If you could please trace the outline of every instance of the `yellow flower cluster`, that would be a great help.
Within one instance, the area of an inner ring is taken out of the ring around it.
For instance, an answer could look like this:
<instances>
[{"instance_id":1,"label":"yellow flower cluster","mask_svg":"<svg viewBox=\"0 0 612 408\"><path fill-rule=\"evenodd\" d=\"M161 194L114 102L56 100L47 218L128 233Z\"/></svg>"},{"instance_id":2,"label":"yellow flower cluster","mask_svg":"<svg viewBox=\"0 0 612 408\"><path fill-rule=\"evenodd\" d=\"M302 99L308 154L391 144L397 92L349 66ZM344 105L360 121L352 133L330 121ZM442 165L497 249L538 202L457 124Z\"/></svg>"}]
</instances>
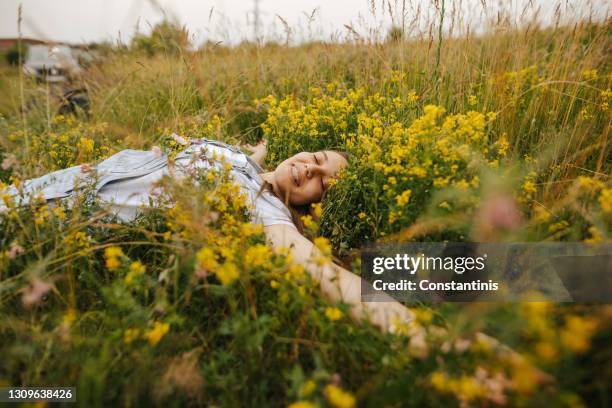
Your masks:
<instances>
[{"instance_id":1,"label":"yellow flower cluster","mask_svg":"<svg viewBox=\"0 0 612 408\"><path fill-rule=\"evenodd\" d=\"M335 307L327 307L325 310L325 315L329 320L334 321L341 319L343 315L342 311L339 308Z\"/></svg>"},{"instance_id":2,"label":"yellow flower cluster","mask_svg":"<svg viewBox=\"0 0 612 408\"><path fill-rule=\"evenodd\" d=\"M130 344L137 340L142 339L147 341L149 345L153 346L157 345L162 338L168 333L170 329L170 324L163 322L155 321L150 329L144 331L138 327L126 329L123 334L123 340L126 344Z\"/></svg>"},{"instance_id":3,"label":"yellow flower cluster","mask_svg":"<svg viewBox=\"0 0 612 408\"><path fill-rule=\"evenodd\" d=\"M138 261L135 261L130 264L128 272L124 279L125 283L129 285L130 284L139 276L144 274L146 272L146 268L143 264Z\"/></svg>"},{"instance_id":4,"label":"yellow flower cluster","mask_svg":"<svg viewBox=\"0 0 612 408\"><path fill-rule=\"evenodd\" d=\"M224 285L230 285L237 281L243 272L258 268L270 268L273 255L268 246L262 243L263 226L252 223L249 214L252 209L252 204L245 193L241 191L240 186L232 180L228 168L223 165L222 158L217 158L221 163L218 169L204 170L202 174L196 175L200 182L199 186L195 186L188 180L165 180L165 189L173 199L172 204L168 209L167 226L179 237L200 244L200 249L196 252L195 267L195 275L199 278L215 277Z\"/></svg>"},{"instance_id":5,"label":"yellow flower cluster","mask_svg":"<svg viewBox=\"0 0 612 408\"><path fill-rule=\"evenodd\" d=\"M334 224L345 222L346 231L338 231L338 235L358 234L359 228L353 228L355 219L362 223L379 223L365 228L375 228L380 232L392 232L413 222L423 210L424 199L436 189L452 188L465 193L475 192L481 184L474 170L478 163L494 168L508 152L509 144L504 135L492 146L486 133L488 124L495 120L495 114L474 111L448 115L442 106L424 105L420 111L415 104L416 95L407 98L377 93L368 95L362 88L344 90L334 85L328 88L312 88L303 103L290 96L280 100L270 96L258 101L268 109L267 119L262 125L272 158L271 164L300 151L314 151L339 145L352 154L351 166L339 176L343 188L355 192L363 192L356 207L362 209L353 214L345 208L335 212ZM471 205L478 203L476 199L465 198L462 204ZM345 214L346 220L337 220L338 214ZM376 212L376 217L367 217L369 211ZM472 94L471 103L475 104L478 100ZM303 221L308 226L311 220L307 218ZM412 197L420 197L413 205Z\"/></svg>"},{"instance_id":6,"label":"yellow flower cluster","mask_svg":"<svg viewBox=\"0 0 612 408\"><path fill-rule=\"evenodd\" d=\"M69 234L65 237L64 241L66 249L70 252L81 252L83 255L90 246L90 238L85 232L81 231L76 231ZM56 207L56 209L59 208L61 209L61 207Z\"/></svg>"},{"instance_id":7,"label":"yellow flower cluster","mask_svg":"<svg viewBox=\"0 0 612 408\"><path fill-rule=\"evenodd\" d=\"M351 408L355 406L356 402L355 397L350 393L344 390L340 387L336 385L332 384L328 384L324 389L324 394L331 406L338 408Z\"/></svg>"},{"instance_id":8,"label":"yellow flower cluster","mask_svg":"<svg viewBox=\"0 0 612 408\"><path fill-rule=\"evenodd\" d=\"M521 310L526 322L526 333L535 341L534 354L536 358L546 363L556 362L563 352L576 353L584 353L589 349L591 339L594 335L598 326L598 320L592 317L584 317L570 314L565 316L565 324L559 325L555 324L553 304L546 302L528 302L523 304Z\"/></svg>"},{"instance_id":9,"label":"yellow flower cluster","mask_svg":"<svg viewBox=\"0 0 612 408\"><path fill-rule=\"evenodd\" d=\"M38 158L40 163L44 163L46 168L53 170L61 169L88 162L95 162L113 152L108 146L112 145L109 135L108 126L104 123L92 124L76 121L70 116L58 115L52 119L50 130L32 138L30 147L31 155Z\"/></svg>"},{"instance_id":10,"label":"yellow flower cluster","mask_svg":"<svg viewBox=\"0 0 612 408\"><path fill-rule=\"evenodd\" d=\"M124 255L122 250L120 247L112 246L105 248L104 254L105 254L106 267L110 270L118 269L121 265L121 259Z\"/></svg>"},{"instance_id":11,"label":"yellow flower cluster","mask_svg":"<svg viewBox=\"0 0 612 408\"><path fill-rule=\"evenodd\" d=\"M170 327L169 324L156 321L151 329L144 334L144 336L147 340L151 346L155 346L169 331Z\"/></svg>"},{"instance_id":12,"label":"yellow flower cluster","mask_svg":"<svg viewBox=\"0 0 612 408\"><path fill-rule=\"evenodd\" d=\"M612 214L612 188L605 188L601 190L601 194L598 199L599 203L600 204L603 211L608 214Z\"/></svg>"},{"instance_id":13,"label":"yellow flower cluster","mask_svg":"<svg viewBox=\"0 0 612 408\"><path fill-rule=\"evenodd\" d=\"M467 402L473 401L475 399L486 397L486 390L484 386L474 378L467 375L463 375L457 378L450 377L445 372L436 371L430 376L430 381L433 387L440 392L455 394L459 400Z\"/></svg>"},{"instance_id":14,"label":"yellow flower cluster","mask_svg":"<svg viewBox=\"0 0 612 408\"><path fill-rule=\"evenodd\" d=\"M268 261L271 256L271 252L268 246L264 244L257 244L250 247L246 250L244 261L247 266L258 267L264 266Z\"/></svg>"}]
</instances>

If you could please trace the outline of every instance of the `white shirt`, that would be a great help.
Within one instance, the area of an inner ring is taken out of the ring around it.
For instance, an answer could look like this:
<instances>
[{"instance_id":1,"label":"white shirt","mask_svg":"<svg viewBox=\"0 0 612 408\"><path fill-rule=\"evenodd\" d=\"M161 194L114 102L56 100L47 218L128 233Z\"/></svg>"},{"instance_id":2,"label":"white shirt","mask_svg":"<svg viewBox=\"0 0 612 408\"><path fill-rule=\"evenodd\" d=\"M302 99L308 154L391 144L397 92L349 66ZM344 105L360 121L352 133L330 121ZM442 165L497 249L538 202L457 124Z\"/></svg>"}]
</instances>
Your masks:
<instances>
[{"instance_id":1,"label":"white shirt","mask_svg":"<svg viewBox=\"0 0 612 408\"><path fill-rule=\"evenodd\" d=\"M211 163L202 157L190 162L192 154L203 152L207 158L212 159L213 153L218 157L223 156L232 166L230 173L232 177L240 186L242 191L246 193L254 207L251 216L252 222L268 226L278 224L285 224L295 227L290 212L280 199L270 192L265 190L257 199L257 194L260 190L263 182L257 170L247 158L245 154L236 152L222 146L213 145L204 143L200 145L193 145L177 155L175 172L187 174L186 170L190 166L200 168L211 168ZM170 174L170 170L167 165L144 176L123 179L106 184L97 193L102 202L108 203L112 211L123 221L130 222L141 212L141 206L149 206L149 199L154 191L153 184L164 176ZM221 161L213 161L215 167L221 168Z\"/></svg>"}]
</instances>

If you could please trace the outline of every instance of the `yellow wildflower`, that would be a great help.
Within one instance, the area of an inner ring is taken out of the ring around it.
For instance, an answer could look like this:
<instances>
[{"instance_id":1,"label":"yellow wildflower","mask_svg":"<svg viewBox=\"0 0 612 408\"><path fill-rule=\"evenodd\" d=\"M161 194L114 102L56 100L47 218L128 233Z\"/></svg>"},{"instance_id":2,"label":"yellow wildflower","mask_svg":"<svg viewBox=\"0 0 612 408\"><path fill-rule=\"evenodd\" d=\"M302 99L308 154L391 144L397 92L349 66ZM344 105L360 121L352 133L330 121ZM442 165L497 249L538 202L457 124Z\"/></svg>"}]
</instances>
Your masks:
<instances>
[{"instance_id":1,"label":"yellow wildflower","mask_svg":"<svg viewBox=\"0 0 612 408\"><path fill-rule=\"evenodd\" d=\"M263 244L257 244L257 245L250 247L247 251L245 255L245 264L255 267L263 266L267 262L271 255L271 252L267 246Z\"/></svg>"},{"instance_id":2,"label":"yellow wildflower","mask_svg":"<svg viewBox=\"0 0 612 408\"><path fill-rule=\"evenodd\" d=\"M535 345L535 350L538 356L544 361L551 362L555 361L558 357L558 353L556 347L551 343L546 341L542 341Z\"/></svg>"},{"instance_id":3,"label":"yellow wildflower","mask_svg":"<svg viewBox=\"0 0 612 408\"><path fill-rule=\"evenodd\" d=\"M153 328L148 331L145 335L145 337L148 341L151 346L155 346L164 336L168 332L170 327L169 324L156 321L154 324Z\"/></svg>"},{"instance_id":4,"label":"yellow wildflower","mask_svg":"<svg viewBox=\"0 0 612 408\"><path fill-rule=\"evenodd\" d=\"M342 311L339 308L335 307L327 307L325 310L325 316L329 319L333 321L335 321L341 319L343 315Z\"/></svg>"},{"instance_id":5,"label":"yellow wildflower","mask_svg":"<svg viewBox=\"0 0 612 408\"><path fill-rule=\"evenodd\" d=\"M289 267L288 272L289 276L294 279L301 279L303 276L305 271L303 265L299 264L293 264Z\"/></svg>"},{"instance_id":6,"label":"yellow wildflower","mask_svg":"<svg viewBox=\"0 0 612 408\"><path fill-rule=\"evenodd\" d=\"M590 238L585 239L584 242L592 244L596 244L604 241L604 237L597 227L593 226L590 226L588 230L590 234Z\"/></svg>"},{"instance_id":7,"label":"yellow wildflower","mask_svg":"<svg viewBox=\"0 0 612 408\"><path fill-rule=\"evenodd\" d=\"M129 344L136 340L140 335L140 329L136 328L130 328L132 329L127 329L124 333L124 337L123 337L125 344Z\"/></svg>"},{"instance_id":8,"label":"yellow wildflower","mask_svg":"<svg viewBox=\"0 0 612 408\"><path fill-rule=\"evenodd\" d=\"M299 390L299 394L303 397L307 397L313 393L316 389L316 385L315 381L311 380L307 380L306 382L302 384Z\"/></svg>"},{"instance_id":9,"label":"yellow wildflower","mask_svg":"<svg viewBox=\"0 0 612 408\"><path fill-rule=\"evenodd\" d=\"M52 213L60 220L64 220L66 215L62 207L56 206L57 207L53 208Z\"/></svg>"},{"instance_id":10,"label":"yellow wildflower","mask_svg":"<svg viewBox=\"0 0 612 408\"><path fill-rule=\"evenodd\" d=\"M237 268L235 264L230 262L226 262L216 271L216 275L223 285L228 285L232 283L239 277L239 273Z\"/></svg>"},{"instance_id":11,"label":"yellow wildflower","mask_svg":"<svg viewBox=\"0 0 612 408\"><path fill-rule=\"evenodd\" d=\"M411 103L413 103L419 100L419 96L417 95L415 91L410 91L407 96L408 101Z\"/></svg>"},{"instance_id":12,"label":"yellow wildflower","mask_svg":"<svg viewBox=\"0 0 612 408\"><path fill-rule=\"evenodd\" d=\"M331 253L331 246L328 239L324 237L318 237L314 239L314 245L325 255L330 255Z\"/></svg>"},{"instance_id":13,"label":"yellow wildflower","mask_svg":"<svg viewBox=\"0 0 612 408\"><path fill-rule=\"evenodd\" d=\"M409 201L412 193L410 189L406 189L401 195L397 195L396 198L397 205L401 207L405 206Z\"/></svg>"},{"instance_id":14,"label":"yellow wildflower","mask_svg":"<svg viewBox=\"0 0 612 408\"><path fill-rule=\"evenodd\" d=\"M526 180L523 185L523 189L525 193L530 194L535 193L537 190L535 184L530 180Z\"/></svg>"},{"instance_id":15,"label":"yellow wildflower","mask_svg":"<svg viewBox=\"0 0 612 408\"><path fill-rule=\"evenodd\" d=\"M588 191L596 191L604 187L603 183L601 181L591 177L579 176L578 179L579 185L583 188Z\"/></svg>"},{"instance_id":16,"label":"yellow wildflower","mask_svg":"<svg viewBox=\"0 0 612 408\"><path fill-rule=\"evenodd\" d=\"M601 192L600 196L598 200L600 204L603 211L608 214L612 213L612 188L604 188Z\"/></svg>"},{"instance_id":17,"label":"yellow wildflower","mask_svg":"<svg viewBox=\"0 0 612 408\"><path fill-rule=\"evenodd\" d=\"M598 78L598 74L597 69L589 69L591 70L585 69L587 70L583 70L581 74L583 79L588 81L589 80L597 80Z\"/></svg>"},{"instance_id":18,"label":"yellow wildflower","mask_svg":"<svg viewBox=\"0 0 612 408\"><path fill-rule=\"evenodd\" d=\"M537 371L526 359L515 359L512 363L512 378L514 387L517 392L527 394L532 392L537 385Z\"/></svg>"},{"instance_id":19,"label":"yellow wildflower","mask_svg":"<svg viewBox=\"0 0 612 408\"><path fill-rule=\"evenodd\" d=\"M246 237L263 233L263 225L261 224L255 224L250 222L246 222L242 224L241 229L242 235Z\"/></svg>"},{"instance_id":20,"label":"yellow wildflower","mask_svg":"<svg viewBox=\"0 0 612 408\"><path fill-rule=\"evenodd\" d=\"M110 270L118 269L121 265L120 257L124 255L120 247L111 246L113 247L108 247L105 249L106 267Z\"/></svg>"},{"instance_id":21,"label":"yellow wildflower","mask_svg":"<svg viewBox=\"0 0 612 408\"><path fill-rule=\"evenodd\" d=\"M570 316L565 317L566 323L565 327L560 336L562 344L571 351L577 353L582 353L588 350L590 346L590 339L595 332L597 327L597 320L590 318L586 318L578 316Z\"/></svg>"},{"instance_id":22,"label":"yellow wildflower","mask_svg":"<svg viewBox=\"0 0 612 408\"><path fill-rule=\"evenodd\" d=\"M290 408L314 408L318 407L314 404L308 401L299 401L292 403L287 407Z\"/></svg>"},{"instance_id":23,"label":"yellow wildflower","mask_svg":"<svg viewBox=\"0 0 612 408\"><path fill-rule=\"evenodd\" d=\"M328 384L324 389L324 394L331 405L337 408L350 408L354 407L356 403L355 398L352 394L333 384Z\"/></svg>"},{"instance_id":24,"label":"yellow wildflower","mask_svg":"<svg viewBox=\"0 0 612 408\"><path fill-rule=\"evenodd\" d=\"M199 267L205 271L213 271L218 265L216 258L215 252L211 248L207 247L203 247L197 252L196 257L197 262Z\"/></svg>"},{"instance_id":25,"label":"yellow wildflower","mask_svg":"<svg viewBox=\"0 0 612 408\"><path fill-rule=\"evenodd\" d=\"M502 157L505 157L509 148L509 143L507 139L505 134L498 139L497 143L497 147L498 155Z\"/></svg>"},{"instance_id":26,"label":"yellow wildflower","mask_svg":"<svg viewBox=\"0 0 612 408\"><path fill-rule=\"evenodd\" d=\"M465 400L470 401L477 398L480 398L486 395L486 389L474 378L464 375L459 378L456 387L456 392L461 399Z\"/></svg>"},{"instance_id":27,"label":"yellow wildflower","mask_svg":"<svg viewBox=\"0 0 612 408\"><path fill-rule=\"evenodd\" d=\"M426 169L420 166L414 166L409 170L409 174L413 175L418 178L424 178L427 176L427 172Z\"/></svg>"},{"instance_id":28,"label":"yellow wildflower","mask_svg":"<svg viewBox=\"0 0 612 408\"><path fill-rule=\"evenodd\" d=\"M322 207L321 203L314 203L310 206L312 206L313 212L315 216L315 217L320 218L322 214Z\"/></svg>"},{"instance_id":29,"label":"yellow wildflower","mask_svg":"<svg viewBox=\"0 0 612 408\"><path fill-rule=\"evenodd\" d=\"M312 216L308 215L303 215L305 216L301 216L300 218L304 226L304 227L308 229L313 227L315 224L312 218Z\"/></svg>"},{"instance_id":30,"label":"yellow wildflower","mask_svg":"<svg viewBox=\"0 0 612 408\"><path fill-rule=\"evenodd\" d=\"M445 209L450 211L451 210L451 206L450 205L447 201L444 201L438 204L439 209L440 208Z\"/></svg>"},{"instance_id":31,"label":"yellow wildflower","mask_svg":"<svg viewBox=\"0 0 612 408\"><path fill-rule=\"evenodd\" d=\"M129 271L127 275L125 277L125 283L127 284L131 284L135 278L145 273L146 269L146 268L143 264L138 261L137 261L130 263Z\"/></svg>"},{"instance_id":32,"label":"yellow wildflower","mask_svg":"<svg viewBox=\"0 0 612 408\"><path fill-rule=\"evenodd\" d=\"M430 378L430 382L435 389L442 392L445 392L449 390L449 378L445 372L436 371L431 374Z\"/></svg>"},{"instance_id":33,"label":"yellow wildflower","mask_svg":"<svg viewBox=\"0 0 612 408\"><path fill-rule=\"evenodd\" d=\"M554 233L565 230L570 225L567 221L563 220L556 223L549 225L548 230L550 233Z\"/></svg>"}]
</instances>

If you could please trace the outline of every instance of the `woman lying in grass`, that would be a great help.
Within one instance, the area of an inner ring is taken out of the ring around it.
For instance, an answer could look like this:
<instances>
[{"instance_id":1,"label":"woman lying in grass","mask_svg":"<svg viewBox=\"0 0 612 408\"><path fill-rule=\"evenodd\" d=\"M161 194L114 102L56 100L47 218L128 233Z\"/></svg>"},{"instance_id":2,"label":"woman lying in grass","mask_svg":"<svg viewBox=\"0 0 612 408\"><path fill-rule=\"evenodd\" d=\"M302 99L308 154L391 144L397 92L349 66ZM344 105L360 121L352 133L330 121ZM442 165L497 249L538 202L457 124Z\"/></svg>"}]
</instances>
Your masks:
<instances>
[{"instance_id":1,"label":"woman lying in grass","mask_svg":"<svg viewBox=\"0 0 612 408\"><path fill-rule=\"evenodd\" d=\"M396 323L412 321L414 315L404 306L390 298L388 302L361 303L360 299L361 283L360 277L330 262L322 264L316 261L323 256L314 244L302 235L296 225L300 225L297 209L304 208L320 201L330 185L330 180L343 168L348 165L347 154L331 150L314 152L302 152L285 160L273 171L264 172L261 167L266 153L265 144L261 143L252 149L253 155L247 156L236 147L213 140L194 139L189 142L177 136L186 146L171 162L157 147L150 151L124 150L95 165L98 178L95 182L95 191L102 202L107 203L112 211L123 221L128 222L137 217L141 206L149 205L152 197L158 194L156 182L166 175L190 176L198 169L227 168L242 192L247 194L253 205L251 216L252 222L263 225L265 234L274 248L284 247L292 249L293 259L304 266L315 280L320 283L321 292L332 302L343 301L351 306L351 316L358 321L368 319L384 331L394 331ZM12 185L10 193L22 204L27 204L28 196L41 192L46 200L68 198L74 190L76 180L88 178L91 168L88 164L57 171L25 182L23 194Z\"/></svg>"}]
</instances>

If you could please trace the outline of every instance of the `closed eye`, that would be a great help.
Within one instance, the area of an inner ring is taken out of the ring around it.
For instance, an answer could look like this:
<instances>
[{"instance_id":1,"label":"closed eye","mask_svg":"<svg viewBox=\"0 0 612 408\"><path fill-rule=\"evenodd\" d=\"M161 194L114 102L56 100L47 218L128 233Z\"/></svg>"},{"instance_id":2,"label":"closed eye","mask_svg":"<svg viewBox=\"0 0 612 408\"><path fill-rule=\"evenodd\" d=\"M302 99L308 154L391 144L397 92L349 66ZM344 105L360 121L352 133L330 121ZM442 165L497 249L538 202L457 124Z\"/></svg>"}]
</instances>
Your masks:
<instances>
[{"instance_id":1,"label":"closed eye","mask_svg":"<svg viewBox=\"0 0 612 408\"><path fill-rule=\"evenodd\" d=\"M325 186L323 180L323 176L321 176L321 188L322 194L325 190ZM314 159L318 166L319 165L320 165L319 159L317 158L316 153L313 153L313 155Z\"/></svg>"}]
</instances>

